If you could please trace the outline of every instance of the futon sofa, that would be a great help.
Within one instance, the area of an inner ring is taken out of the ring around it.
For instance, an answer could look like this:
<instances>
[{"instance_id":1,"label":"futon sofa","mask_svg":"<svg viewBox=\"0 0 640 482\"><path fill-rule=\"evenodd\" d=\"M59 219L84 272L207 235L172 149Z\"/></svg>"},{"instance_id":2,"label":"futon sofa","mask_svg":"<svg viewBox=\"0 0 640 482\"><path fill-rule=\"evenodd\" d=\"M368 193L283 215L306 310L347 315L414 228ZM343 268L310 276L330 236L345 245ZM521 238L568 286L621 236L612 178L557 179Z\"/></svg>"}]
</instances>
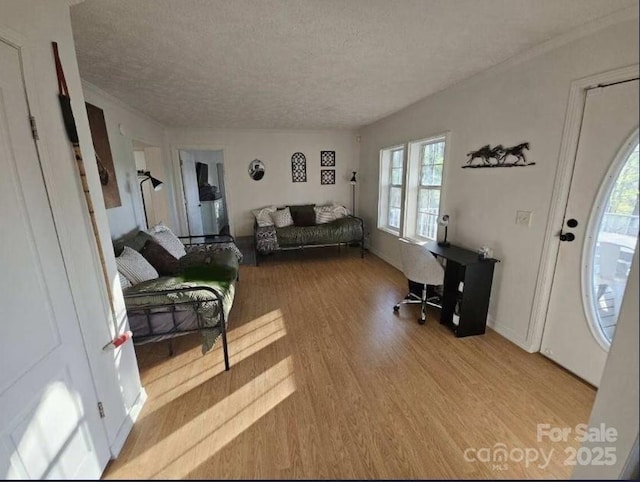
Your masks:
<instances>
[{"instance_id":1,"label":"futon sofa","mask_svg":"<svg viewBox=\"0 0 640 482\"><path fill-rule=\"evenodd\" d=\"M293 224L278 226L278 222L267 224L267 216L261 211L268 208L254 211L255 218L254 227L254 239L256 251L256 265L261 257L279 251L301 249L312 247L347 245L355 244L359 245L362 257L364 257L364 224L362 219L349 214L343 206L337 205L324 206L304 205L294 205L281 208L271 208L271 212L266 213L273 218L278 216L280 210L289 209L292 215ZM307 219L305 223L302 213L306 209L314 213L313 219Z\"/></svg>"}]
</instances>

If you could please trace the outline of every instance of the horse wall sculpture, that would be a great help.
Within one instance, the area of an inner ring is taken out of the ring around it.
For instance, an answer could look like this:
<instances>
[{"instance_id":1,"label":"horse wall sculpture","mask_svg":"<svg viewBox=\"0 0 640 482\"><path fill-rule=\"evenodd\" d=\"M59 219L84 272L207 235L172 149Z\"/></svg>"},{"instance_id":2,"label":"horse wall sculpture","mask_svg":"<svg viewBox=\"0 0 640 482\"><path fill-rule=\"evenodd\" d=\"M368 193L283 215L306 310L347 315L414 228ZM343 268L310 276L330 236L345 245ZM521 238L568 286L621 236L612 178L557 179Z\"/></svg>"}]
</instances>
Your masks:
<instances>
[{"instance_id":1,"label":"horse wall sculpture","mask_svg":"<svg viewBox=\"0 0 640 482\"><path fill-rule=\"evenodd\" d=\"M486 145L475 151L471 151L467 155L469 158L463 168L504 167L520 167L534 165L534 162L527 162L524 152L524 150L529 150L529 142L522 143L505 149L501 143L491 149L491 145ZM473 164L474 159L482 159L482 164ZM509 156L515 157L515 161L507 162ZM494 158L494 162L490 161Z\"/></svg>"},{"instance_id":2,"label":"horse wall sculpture","mask_svg":"<svg viewBox=\"0 0 640 482\"><path fill-rule=\"evenodd\" d=\"M501 159L501 163L504 164L506 159L509 155L517 157L515 162L514 160L514 165L521 161L522 161L523 165L528 165L523 150L529 150L529 142L525 142L515 146L505 149L503 155Z\"/></svg>"}]
</instances>

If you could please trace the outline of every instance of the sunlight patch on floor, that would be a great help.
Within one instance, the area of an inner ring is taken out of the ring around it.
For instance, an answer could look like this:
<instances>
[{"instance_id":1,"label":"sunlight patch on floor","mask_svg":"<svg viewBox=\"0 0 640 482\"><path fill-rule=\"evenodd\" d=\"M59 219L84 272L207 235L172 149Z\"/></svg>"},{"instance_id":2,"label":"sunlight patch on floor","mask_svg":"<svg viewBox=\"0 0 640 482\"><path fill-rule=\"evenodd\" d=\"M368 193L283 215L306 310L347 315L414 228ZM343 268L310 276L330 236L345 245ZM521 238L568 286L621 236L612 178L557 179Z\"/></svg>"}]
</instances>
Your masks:
<instances>
[{"instance_id":1,"label":"sunlight patch on floor","mask_svg":"<svg viewBox=\"0 0 640 482\"><path fill-rule=\"evenodd\" d=\"M163 386L163 376L145 384L149 399L140 420L151 414L156 410L210 379L224 372L221 346L213 359L214 354L200 355L191 362L169 373L172 378L177 376L184 380L180 384L169 387ZM231 368L236 364L246 359L286 335L285 322L279 309L271 313L250 322L229 333L228 345Z\"/></svg>"},{"instance_id":2,"label":"sunlight patch on floor","mask_svg":"<svg viewBox=\"0 0 640 482\"><path fill-rule=\"evenodd\" d=\"M228 340L232 341L253 331L262 326L274 321L283 320L283 313L279 308L266 314L256 318L251 321L231 329L228 333Z\"/></svg>"},{"instance_id":3,"label":"sunlight patch on floor","mask_svg":"<svg viewBox=\"0 0 640 482\"><path fill-rule=\"evenodd\" d=\"M155 364L151 366L147 366L142 374L143 378L143 385L147 387L167 376L183 375L177 372L181 369L186 369L187 372L191 370L194 362L198 362L203 359L199 344L192 349L184 350L176 350L175 354L171 356L168 355L168 347L165 353L160 347L167 342L152 343L154 352ZM228 341L231 342L271 322L284 319L281 309L277 309L243 324L237 327L233 327L233 321L228 332ZM218 341L215 347L207 356L213 356L222 361L222 355L220 341ZM212 362L208 359L208 367L219 362L217 361ZM175 340L179 344L182 340L181 336ZM149 345L143 345L145 349L149 350ZM230 352L230 356L234 355Z\"/></svg>"},{"instance_id":4,"label":"sunlight patch on floor","mask_svg":"<svg viewBox=\"0 0 640 482\"><path fill-rule=\"evenodd\" d=\"M142 478L182 478L188 475L191 470L203 463L293 393L296 389L292 357L289 356L253 379L243 386L140 454L119 470L135 469L135 465L159 468L155 473L140 474ZM174 447L182 447L183 451L177 454Z\"/></svg>"}]
</instances>

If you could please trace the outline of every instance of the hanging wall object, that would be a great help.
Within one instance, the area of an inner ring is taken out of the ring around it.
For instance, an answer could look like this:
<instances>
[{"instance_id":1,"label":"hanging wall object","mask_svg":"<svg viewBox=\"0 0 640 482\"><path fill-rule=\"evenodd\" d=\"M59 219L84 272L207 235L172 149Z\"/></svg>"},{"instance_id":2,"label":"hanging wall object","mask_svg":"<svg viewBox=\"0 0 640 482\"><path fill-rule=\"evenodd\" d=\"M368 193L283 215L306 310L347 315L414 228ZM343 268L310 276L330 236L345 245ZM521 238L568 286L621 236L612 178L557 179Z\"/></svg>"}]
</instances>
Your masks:
<instances>
[{"instance_id":1,"label":"hanging wall object","mask_svg":"<svg viewBox=\"0 0 640 482\"><path fill-rule=\"evenodd\" d=\"M249 175L254 181L259 181L264 177L265 173L265 167L263 162L255 158L250 164L248 169Z\"/></svg>"},{"instance_id":2,"label":"hanging wall object","mask_svg":"<svg viewBox=\"0 0 640 482\"><path fill-rule=\"evenodd\" d=\"M331 185L335 184L335 170L327 170L323 169L322 171L321 169L321 185Z\"/></svg>"},{"instance_id":3,"label":"hanging wall object","mask_svg":"<svg viewBox=\"0 0 640 482\"><path fill-rule=\"evenodd\" d=\"M292 155L291 159L292 181L295 182L307 182L306 162L306 158L304 154L300 152L297 152Z\"/></svg>"},{"instance_id":4,"label":"hanging wall object","mask_svg":"<svg viewBox=\"0 0 640 482\"><path fill-rule=\"evenodd\" d=\"M336 158L335 151L321 151L321 166L324 167L335 167L335 162Z\"/></svg>"},{"instance_id":5,"label":"hanging wall object","mask_svg":"<svg viewBox=\"0 0 640 482\"><path fill-rule=\"evenodd\" d=\"M463 168L484 168L507 167L522 167L535 165L535 162L528 162L525 155L525 150L528 151L530 147L528 141L511 147L504 148L502 143L492 148L490 145L486 145L475 151L467 153L468 159ZM480 162L473 163L477 158Z\"/></svg>"},{"instance_id":6,"label":"hanging wall object","mask_svg":"<svg viewBox=\"0 0 640 482\"><path fill-rule=\"evenodd\" d=\"M105 119L103 110L89 103L85 103L98 169L99 176L102 187L103 196L106 210L108 209L121 206L121 202L117 180L115 173L114 165L106 127Z\"/></svg>"}]
</instances>

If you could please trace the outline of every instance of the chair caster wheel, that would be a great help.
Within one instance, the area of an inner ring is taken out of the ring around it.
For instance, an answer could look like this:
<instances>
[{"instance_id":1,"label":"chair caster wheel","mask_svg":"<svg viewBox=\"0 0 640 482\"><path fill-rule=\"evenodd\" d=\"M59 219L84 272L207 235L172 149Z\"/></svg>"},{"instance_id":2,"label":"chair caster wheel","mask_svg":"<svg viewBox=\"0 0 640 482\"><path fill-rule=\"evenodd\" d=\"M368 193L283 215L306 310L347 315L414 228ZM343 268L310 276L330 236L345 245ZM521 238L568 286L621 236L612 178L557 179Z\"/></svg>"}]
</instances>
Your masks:
<instances>
[{"instance_id":1,"label":"chair caster wheel","mask_svg":"<svg viewBox=\"0 0 640 482\"><path fill-rule=\"evenodd\" d=\"M395 305L393 308L394 313L395 312L398 312L400 308L400 306L399 305Z\"/></svg>"},{"instance_id":2,"label":"chair caster wheel","mask_svg":"<svg viewBox=\"0 0 640 482\"><path fill-rule=\"evenodd\" d=\"M424 319L422 318L420 318L419 317L418 322L420 325L424 325L426 323L426 318Z\"/></svg>"}]
</instances>

